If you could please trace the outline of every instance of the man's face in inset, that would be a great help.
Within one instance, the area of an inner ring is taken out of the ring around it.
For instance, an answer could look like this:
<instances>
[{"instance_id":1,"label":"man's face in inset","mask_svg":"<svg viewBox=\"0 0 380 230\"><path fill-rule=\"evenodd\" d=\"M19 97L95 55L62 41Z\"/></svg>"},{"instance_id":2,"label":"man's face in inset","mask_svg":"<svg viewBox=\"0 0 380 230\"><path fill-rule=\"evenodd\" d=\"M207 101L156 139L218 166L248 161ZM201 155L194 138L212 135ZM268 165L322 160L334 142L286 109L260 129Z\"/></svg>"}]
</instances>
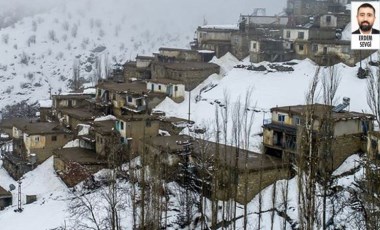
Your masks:
<instances>
[{"instance_id":1,"label":"man's face in inset","mask_svg":"<svg viewBox=\"0 0 380 230\"><path fill-rule=\"evenodd\" d=\"M357 14L357 18L358 24L361 30L366 32L371 30L376 18L373 9L369 7L361 7L360 9L359 7Z\"/></svg>"}]
</instances>

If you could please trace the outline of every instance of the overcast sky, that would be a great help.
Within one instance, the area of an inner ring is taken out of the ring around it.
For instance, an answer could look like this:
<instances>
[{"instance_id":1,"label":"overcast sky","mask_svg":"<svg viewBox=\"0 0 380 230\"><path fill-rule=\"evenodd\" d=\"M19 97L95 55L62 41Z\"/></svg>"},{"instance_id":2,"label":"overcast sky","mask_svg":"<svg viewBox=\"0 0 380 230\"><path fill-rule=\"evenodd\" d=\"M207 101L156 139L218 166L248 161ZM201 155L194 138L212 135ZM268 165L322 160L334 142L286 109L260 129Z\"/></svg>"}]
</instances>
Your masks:
<instances>
[{"instance_id":1,"label":"overcast sky","mask_svg":"<svg viewBox=\"0 0 380 230\"><path fill-rule=\"evenodd\" d=\"M286 0L268 0L264 1L252 0L0 0L0 13L6 11L10 11L16 8L24 8L35 10L43 8L45 9L54 5L58 5L62 2L67 1L85 2L96 6L96 2L100 1L113 2L117 2L114 7L123 7L130 8L132 7L139 11L142 10L142 12L147 11L156 14L164 15L169 13L176 14L173 9L181 8L178 13L181 12L179 16L193 17L192 16L198 17L202 14L209 24L219 24L236 23L240 13L245 14L251 14L254 8L266 8L267 15L272 15L280 13L285 8Z\"/></svg>"}]
</instances>

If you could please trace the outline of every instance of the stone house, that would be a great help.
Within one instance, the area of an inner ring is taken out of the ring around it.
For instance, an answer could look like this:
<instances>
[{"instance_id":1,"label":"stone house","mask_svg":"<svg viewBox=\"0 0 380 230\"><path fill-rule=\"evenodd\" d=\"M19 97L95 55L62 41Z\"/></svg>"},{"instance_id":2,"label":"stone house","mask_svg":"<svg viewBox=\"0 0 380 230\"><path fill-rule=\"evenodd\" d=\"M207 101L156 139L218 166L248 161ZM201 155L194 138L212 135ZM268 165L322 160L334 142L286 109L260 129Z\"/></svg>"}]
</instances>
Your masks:
<instances>
[{"instance_id":1,"label":"stone house","mask_svg":"<svg viewBox=\"0 0 380 230\"><path fill-rule=\"evenodd\" d=\"M127 61L124 65L124 75L125 81L127 81L131 79L143 79L141 80L147 79L151 79L151 64L155 59L155 57L151 56L143 56L139 55L136 57L136 61Z\"/></svg>"},{"instance_id":2,"label":"stone house","mask_svg":"<svg viewBox=\"0 0 380 230\"><path fill-rule=\"evenodd\" d=\"M0 210L2 210L6 207L12 205L12 196L11 192L10 192L6 190L2 187L0 185Z\"/></svg>"},{"instance_id":3,"label":"stone house","mask_svg":"<svg viewBox=\"0 0 380 230\"><path fill-rule=\"evenodd\" d=\"M335 29L315 27L310 24L307 24L301 27L285 28L283 31L283 37L285 40L292 41L297 41L318 40L335 40L336 38L336 33Z\"/></svg>"},{"instance_id":4,"label":"stone house","mask_svg":"<svg viewBox=\"0 0 380 230\"><path fill-rule=\"evenodd\" d=\"M24 174L32 170L33 166L29 160L24 158L23 156L19 155L14 152L2 152L3 159L3 166L7 171L12 178L16 180L20 179Z\"/></svg>"},{"instance_id":5,"label":"stone house","mask_svg":"<svg viewBox=\"0 0 380 230\"><path fill-rule=\"evenodd\" d=\"M146 91L147 93L146 83L139 81L130 81L122 83L108 82L103 82L99 83L96 87L97 91L95 101L96 99L96 105L101 108L105 114L121 115L128 111L136 113L140 113L146 111L147 107L146 98Z\"/></svg>"},{"instance_id":6,"label":"stone house","mask_svg":"<svg viewBox=\"0 0 380 230\"><path fill-rule=\"evenodd\" d=\"M87 149L75 147L73 148L66 148L58 149L54 151L54 168L57 173L60 177L65 183L68 187L72 187L84 180L88 178L93 174L102 169L107 167L107 162L98 156L95 151Z\"/></svg>"},{"instance_id":7,"label":"stone house","mask_svg":"<svg viewBox=\"0 0 380 230\"><path fill-rule=\"evenodd\" d=\"M185 86L182 82L169 79L159 79L155 80L148 80L147 83L147 90L149 90L154 93L158 93L163 94L174 99L183 100L185 95Z\"/></svg>"},{"instance_id":8,"label":"stone house","mask_svg":"<svg viewBox=\"0 0 380 230\"><path fill-rule=\"evenodd\" d=\"M300 25L299 20L301 20L303 15L304 16L317 15L322 14L328 12L344 12L346 11L345 6L346 5L348 0L327 0L323 1L307 0L288 0L287 2L287 6L286 10L287 14L292 16L296 18L296 23Z\"/></svg>"},{"instance_id":9,"label":"stone house","mask_svg":"<svg viewBox=\"0 0 380 230\"><path fill-rule=\"evenodd\" d=\"M34 118L29 118L31 119L26 118L22 118L14 117L16 118L4 119L0 120L0 129L2 133L5 133L12 137L13 135L13 128L15 124L22 125L26 125L29 123L34 122L38 122L38 119Z\"/></svg>"},{"instance_id":10,"label":"stone house","mask_svg":"<svg viewBox=\"0 0 380 230\"><path fill-rule=\"evenodd\" d=\"M152 65L152 80L168 79L172 80L179 81L185 84L185 90L192 90L202 82L208 77L214 73L219 74L221 68L216 64L212 63L196 62L189 62L169 63L154 62Z\"/></svg>"},{"instance_id":11,"label":"stone house","mask_svg":"<svg viewBox=\"0 0 380 230\"><path fill-rule=\"evenodd\" d=\"M14 147L13 149L16 155L20 155L25 161L32 153L36 155L38 164L44 161L52 155L52 150L56 149L61 147L71 140L73 135L71 131L63 127L57 122L33 122L31 123L23 124L15 123L13 127L13 131Z\"/></svg>"},{"instance_id":12,"label":"stone house","mask_svg":"<svg viewBox=\"0 0 380 230\"><path fill-rule=\"evenodd\" d=\"M290 19L286 16L275 16L255 15L243 15L241 14L239 18L240 25L239 26L241 30L246 31L247 31L253 28L262 27L269 27L267 26L282 28L288 25L288 20Z\"/></svg>"},{"instance_id":13,"label":"stone house","mask_svg":"<svg viewBox=\"0 0 380 230\"><path fill-rule=\"evenodd\" d=\"M184 49L174 48L163 47L159 48L159 53L154 53L155 59L153 60L160 62L166 63L179 62L209 62L215 55L215 51L204 49L205 50Z\"/></svg>"},{"instance_id":14,"label":"stone house","mask_svg":"<svg viewBox=\"0 0 380 230\"><path fill-rule=\"evenodd\" d=\"M107 148L109 148L116 144L120 142L120 139L115 140L115 135L112 135L116 132L115 128L116 122L115 120L106 120L104 121L97 121L92 124L95 140L96 145L95 148L96 154L103 157L107 157L107 152L108 154Z\"/></svg>"},{"instance_id":15,"label":"stone house","mask_svg":"<svg viewBox=\"0 0 380 230\"><path fill-rule=\"evenodd\" d=\"M294 52L292 48L292 43L288 43L288 42L282 39L270 39L264 38L262 39L255 39L251 41L250 52L250 62L256 63L264 61L277 62L281 62L285 61L292 60L294 56Z\"/></svg>"},{"instance_id":16,"label":"stone house","mask_svg":"<svg viewBox=\"0 0 380 230\"><path fill-rule=\"evenodd\" d=\"M94 97L93 95L89 94L80 94L70 93L68 94L52 95L52 100L54 109L69 108L80 108L87 107L90 105L89 104L88 100Z\"/></svg>"},{"instance_id":17,"label":"stone house","mask_svg":"<svg viewBox=\"0 0 380 230\"><path fill-rule=\"evenodd\" d=\"M350 155L355 152L364 151L363 146L362 137L369 131L373 130L373 124L374 116L370 114L348 111L343 110L339 112L333 112L335 107L319 104L313 104L313 109L315 110L314 114L313 131L317 139L323 120L323 115L332 110L333 128L333 147L334 156L333 169L338 166ZM263 144L265 153L271 155L286 159L289 156L291 160L298 152L300 129L305 122L306 115L311 106L303 105L276 107L271 109L272 118L270 123L263 125Z\"/></svg>"},{"instance_id":18,"label":"stone house","mask_svg":"<svg viewBox=\"0 0 380 230\"><path fill-rule=\"evenodd\" d=\"M129 115L119 116L116 121L115 127L116 131L120 134L120 139L123 144L127 145L130 149L134 150L138 147L138 143L140 139L145 138L149 139L158 135L159 127L159 121L156 117L143 114L137 114L133 115Z\"/></svg>"},{"instance_id":19,"label":"stone house","mask_svg":"<svg viewBox=\"0 0 380 230\"><path fill-rule=\"evenodd\" d=\"M320 15L319 20L319 26L322 28L335 28L344 29L345 27L351 20L350 14L338 13L326 13L328 14L324 14Z\"/></svg>"},{"instance_id":20,"label":"stone house","mask_svg":"<svg viewBox=\"0 0 380 230\"><path fill-rule=\"evenodd\" d=\"M360 52L355 50L351 50L350 41L338 40L335 28L323 28L304 26L305 27L285 28L283 33L284 39L290 43L290 48L294 50L294 54L293 58L301 59L308 58L321 65L330 65L342 62L353 67L362 57L366 57L372 53L368 51L364 51Z\"/></svg>"},{"instance_id":21,"label":"stone house","mask_svg":"<svg viewBox=\"0 0 380 230\"><path fill-rule=\"evenodd\" d=\"M52 100L48 99L50 100L40 100L38 101L39 109L39 115L40 121L45 122L53 119L52 116Z\"/></svg>"},{"instance_id":22,"label":"stone house","mask_svg":"<svg viewBox=\"0 0 380 230\"><path fill-rule=\"evenodd\" d=\"M224 55L228 52L232 52L232 47L231 42L233 34L239 31L239 27L237 25L225 26L218 26L207 25L203 26L199 26L196 31L196 48L202 50L211 50L215 51L215 54L218 58Z\"/></svg>"},{"instance_id":23,"label":"stone house","mask_svg":"<svg viewBox=\"0 0 380 230\"><path fill-rule=\"evenodd\" d=\"M93 121L97 116L101 116L103 114L102 113L95 110L92 110L84 108L83 109L79 108L69 108L65 109L61 109L57 110L57 117L60 123L66 127L67 127L72 130L75 130L79 124L85 124L85 123Z\"/></svg>"},{"instance_id":24,"label":"stone house","mask_svg":"<svg viewBox=\"0 0 380 230\"><path fill-rule=\"evenodd\" d=\"M363 58L369 56L374 51L368 50L351 50L351 45L350 41L338 40L311 40L307 42L293 42L296 49L301 45L303 46L303 51L302 55L309 58L319 64L324 65L332 65L337 63L342 62L350 66L353 66Z\"/></svg>"},{"instance_id":25,"label":"stone house","mask_svg":"<svg viewBox=\"0 0 380 230\"><path fill-rule=\"evenodd\" d=\"M288 165L284 164L281 159L267 155L260 154L244 150L229 146L217 146L216 143L181 135L179 136L174 135L172 136L157 136L149 139L144 143L140 143L147 147L148 164L155 164L157 163L165 165L166 171L170 178L165 178L171 180L182 181L177 175L181 175L181 169L179 165L184 165L187 160L191 172L197 174L197 179L206 173L195 166L204 164L207 169L212 163L218 161L220 165L212 167L217 167L216 174L217 186L216 190L218 199L225 200L236 197L234 193L228 185L232 183L237 185L236 201L242 204L249 202L262 189L278 180L288 178ZM205 182L202 187L201 180L191 182L192 183L204 188L204 194L211 194L211 190L212 178L204 178ZM189 150L188 159L184 158ZM231 179L230 174L236 175ZM184 148L189 145L188 151Z\"/></svg>"}]
</instances>

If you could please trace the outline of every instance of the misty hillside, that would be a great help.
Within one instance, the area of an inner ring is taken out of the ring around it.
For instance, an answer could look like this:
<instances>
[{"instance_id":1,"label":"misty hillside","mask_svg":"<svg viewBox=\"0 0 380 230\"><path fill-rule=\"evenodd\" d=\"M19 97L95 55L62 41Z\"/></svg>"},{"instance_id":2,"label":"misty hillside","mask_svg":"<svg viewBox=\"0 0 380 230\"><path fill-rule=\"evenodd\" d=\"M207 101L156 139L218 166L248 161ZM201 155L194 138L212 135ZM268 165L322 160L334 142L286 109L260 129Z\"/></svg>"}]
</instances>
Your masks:
<instances>
[{"instance_id":1,"label":"misty hillside","mask_svg":"<svg viewBox=\"0 0 380 230\"><path fill-rule=\"evenodd\" d=\"M158 2L146 0L136 2L131 0L127 1L116 0L104 1L95 0L77 1L56 1L54 6L50 1L41 0L28 2L18 0L11 3L0 2L1 9L0 14L0 51L2 55L0 59L0 109L7 105L22 101L32 104L38 99L49 97L50 88L53 94L68 90L69 82L72 75L74 63L79 63L81 68L80 75L90 83L94 73L95 60L98 59L105 70L105 66L134 59L138 55L151 55L161 47L167 47L188 48L197 26L207 23L237 23L240 12L247 14L251 12L254 6L246 0L240 0L237 6L234 0L215 7L216 0L205 3L201 1L190 1L178 3L172 0L166 0ZM235 5L234 10L229 6Z\"/></svg>"}]
</instances>

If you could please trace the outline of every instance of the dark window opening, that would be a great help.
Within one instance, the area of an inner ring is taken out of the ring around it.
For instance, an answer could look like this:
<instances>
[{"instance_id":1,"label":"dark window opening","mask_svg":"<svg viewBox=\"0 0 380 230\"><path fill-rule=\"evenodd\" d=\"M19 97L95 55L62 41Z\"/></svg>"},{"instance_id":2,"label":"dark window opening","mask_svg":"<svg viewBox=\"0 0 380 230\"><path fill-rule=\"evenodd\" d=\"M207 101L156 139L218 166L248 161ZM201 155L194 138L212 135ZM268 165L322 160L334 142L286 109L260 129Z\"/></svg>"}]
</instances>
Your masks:
<instances>
[{"instance_id":1,"label":"dark window opening","mask_svg":"<svg viewBox=\"0 0 380 230\"><path fill-rule=\"evenodd\" d=\"M298 32L298 38L300 39L304 39L304 32Z\"/></svg>"},{"instance_id":2,"label":"dark window opening","mask_svg":"<svg viewBox=\"0 0 380 230\"><path fill-rule=\"evenodd\" d=\"M312 50L313 52L317 52L318 50L318 45L317 44L313 44L312 46Z\"/></svg>"},{"instance_id":3,"label":"dark window opening","mask_svg":"<svg viewBox=\"0 0 380 230\"><path fill-rule=\"evenodd\" d=\"M279 114L278 117L278 121L280 122L284 122L285 120L285 115L283 115Z\"/></svg>"},{"instance_id":4,"label":"dark window opening","mask_svg":"<svg viewBox=\"0 0 380 230\"><path fill-rule=\"evenodd\" d=\"M331 22L331 16L327 16L326 18L326 22L329 23Z\"/></svg>"}]
</instances>

